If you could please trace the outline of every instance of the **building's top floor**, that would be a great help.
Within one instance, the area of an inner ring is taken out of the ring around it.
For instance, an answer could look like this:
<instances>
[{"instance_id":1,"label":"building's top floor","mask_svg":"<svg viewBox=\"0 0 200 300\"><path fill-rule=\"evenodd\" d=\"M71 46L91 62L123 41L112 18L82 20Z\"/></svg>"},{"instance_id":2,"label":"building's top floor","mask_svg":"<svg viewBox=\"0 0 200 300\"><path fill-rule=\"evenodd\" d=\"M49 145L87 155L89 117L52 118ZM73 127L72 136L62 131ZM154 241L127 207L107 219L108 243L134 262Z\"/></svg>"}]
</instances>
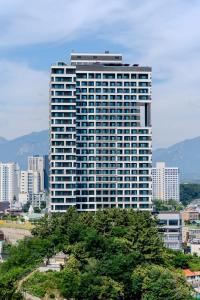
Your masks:
<instances>
[{"instance_id":1,"label":"building's top floor","mask_svg":"<svg viewBox=\"0 0 200 300\"><path fill-rule=\"evenodd\" d=\"M183 272L185 276L185 277L189 278L190 277L196 277L196 276L200 277L200 271L192 271L189 269L184 269Z\"/></svg>"},{"instance_id":2,"label":"building's top floor","mask_svg":"<svg viewBox=\"0 0 200 300\"><path fill-rule=\"evenodd\" d=\"M171 218L181 218L181 213L177 211L160 211L158 215L159 218L164 218L162 217L170 219Z\"/></svg>"},{"instance_id":3,"label":"building's top floor","mask_svg":"<svg viewBox=\"0 0 200 300\"><path fill-rule=\"evenodd\" d=\"M179 168L177 167L166 167L166 166L165 162L157 162L155 168L154 166L153 170L159 170L163 169L168 170L172 170L179 171Z\"/></svg>"},{"instance_id":4,"label":"building's top floor","mask_svg":"<svg viewBox=\"0 0 200 300\"><path fill-rule=\"evenodd\" d=\"M16 165L18 164L14 162L10 162L4 163L5 162L0 162L0 166L6 166L7 167Z\"/></svg>"},{"instance_id":5,"label":"building's top floor","mask_svg":"<svg viewBox=\"0 0 200 300\"><path fill-rule=\"evenodd\" d=\"M158 220L160 225L169 226L178 226L182 225L182 220L181 213L179 212L166 212L162 211L164 212L159 212L159 214L157 216Z\"/></svg>"},{"instance_id":6,"label":"building's top floor","mask_svg":"<svg viewBox=\"0 0 200 300\"><path fill-rule=\"evenodd\" d=\"M151 67L145 66L139 66L139 64L132 64L123 63L123 59L121 54L115 54L108 52L110 51L105 51L105 53L78 53L72 52L70 56L70 64L68 64L64 62L57 62L59 63L53 65L52 68L63 67L67 67L76 68L76 71L107 71L130 72L151 72Z\"/></svg>"},{"instance_id":7,"label":"building's top floor","mask_svg":"<svg viewBox=\"0 0 200 300\"><path fill-rule=\"evenodd\" d=\"M105 51L105 53L76 53L72 52L71 55L71 64L73 65L84 64L103 63L118 64L122 64L122 55L120 54L111 54L109 51Z\"/></svg>"}]
</instances>

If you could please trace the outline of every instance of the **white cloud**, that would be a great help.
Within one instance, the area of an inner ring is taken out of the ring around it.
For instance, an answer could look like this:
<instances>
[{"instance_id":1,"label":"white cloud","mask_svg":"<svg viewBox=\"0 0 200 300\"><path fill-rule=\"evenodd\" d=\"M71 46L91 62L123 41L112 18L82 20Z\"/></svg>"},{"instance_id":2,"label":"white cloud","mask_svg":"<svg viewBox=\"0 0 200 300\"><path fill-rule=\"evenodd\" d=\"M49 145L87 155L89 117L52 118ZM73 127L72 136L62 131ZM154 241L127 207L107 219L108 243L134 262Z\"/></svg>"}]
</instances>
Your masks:
<instances>
[{"instance_id":1,"label":"white cloud","mask_svg":"<svg viewBox=\"0 0 200 300\"><path fill-rule=\"evenodd\" d=\"M93 24L95 24L96 29L104 24L112 22L112 19L117 17L122 10L126 0L122 1L118 0L110 0L105 3L99 0L61 0L57 1L53 0L36 0L32 1L22 0L12 0L12 7L8 1L9 0L1 0L0 7L0 16L2 20L6 22L6 29L0 31L0 47L6 47L14 45L26 45L38 43L42 43L55 41L72 38L74 34L78 35L87 31L93 30Z\"/></svg>"},{"instance_id":2,"label":"white cloud","mask_svg":"<svg viewBox=\"0 0 200 300\"><path fill-rule=\"evenodd\" d=\"M0 97L0 108L1 106L0 115L0 135L8 138L12 138L22 134L30 133L32 131L39 131L48 127L48 96L49 78L48 73L41 71L36 71L31 69L26 65L19 64L6 61L0 61L0 88L1 92Z\"/></svg>"},{"instance_id":3,"label":"white cloud","mask_svg":"<svg viewBox=\"0 0 200 300\"><path fill-rule=\"evenodd\" d=\"M77 40L81 36L86 36L85 42L87 43L88 32L99 37L103 44L104 40L108 40L114 44L122 46L125 52L126 61L152 65L154 82L153 89L153 121L154 147L168 145L183 139L199 135L200 117L200 101L199 90L200 74L199 70L200 66L199 44L200 38L199 24L200 16L200 2L196 0L109 0L105 2L98 0L62 0L56 1L50 0L36 1L18 0L0 0L0 23L1 27L0 38L0 49L12 47L52 42L56 43L72 39ZM47 110L48 92L46 88L48 75L42 72L32 70L25 65L13 64L3 61L1 65L0 89L3 90L3 96L0 100L4 105L4 112L0 112L1 124L3 116L9 116L8 111L12 114L13 120L17 125L12 128L5 127L5 131L12 135L23 133L23 120L17 119L17 110L22 109L26 111L26 117L27 131L32 128L35 130L46 127L48 114ZM37 116L40 121L34 122L33 117ZM19 85L23 87L22 91L18 89ZM11 106L6 105L7 98ZM5 84L1 82L6 79ZM14 74L19 74L16 78Z\"/></svg>"},{"instance_id":4,"label":"white cloud","mask_svg":"<svg viewBox=\"0 0 200 300\"><path fill-rule=\"evenodd\" d=\"M184 139L200 135L199 131L200 123L200 96L199 92L200 72L200 57L199 53L200 45L200 33L199 29L200 17L200 5L199 1L175 0L160 1L155 0L153 1L146 1L134 2L130 2L129 10L124 21L123 30L117 32L117 34L113 34L112 30L108 33L107 37L120 44L126 48L127 58L131 61L153 66L153 76L154 80L153 89L153 143L154 147L166 146Z\"/></svg>"}]
</instances>

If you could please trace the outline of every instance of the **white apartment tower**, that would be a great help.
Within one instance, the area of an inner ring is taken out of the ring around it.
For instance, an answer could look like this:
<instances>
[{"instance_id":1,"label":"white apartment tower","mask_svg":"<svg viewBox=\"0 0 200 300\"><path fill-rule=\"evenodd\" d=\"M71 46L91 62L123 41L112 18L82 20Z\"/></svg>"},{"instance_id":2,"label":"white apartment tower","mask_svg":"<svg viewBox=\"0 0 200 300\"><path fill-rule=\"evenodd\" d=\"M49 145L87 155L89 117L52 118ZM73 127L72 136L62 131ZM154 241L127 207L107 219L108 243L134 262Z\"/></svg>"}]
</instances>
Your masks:
<instances>
[{"instance_id":1,"label":"white apartment tower","mask_svg":"<svg viewBox=\"0 0 200 300\"><path fill-rule=\"evenodd\" d=\"M10 163L1 163L0 161L0 201L9 201L11 205L16 201L18 200L19 188L19 168L17 164L12 162Z\"/></svg>"},{"instance_id":2,"label":"white apartment tower","mask_svg":"<svg viewBox=\"0 0 200 300\"><path fill-rule=\"evenodd\" d=\"M23 205L28 201L30 201L33 206L37 203L37 204L44 200L45 200L45 180L46 162L46 158L47 157L43 156L33 155L35 156L29 156L28 159L28 170L26 171L21 171L20 178L20 187L19 202Z\"/></svg>"},{"instance_id":3,"label":"white apartment tower","mask_svg":"<svg viewBox=\"0 0 200 300\"><path fill-rule=\"evenodd\" d=\"M40 173L37 171L21 171L20 182L20 193L25 194L23 193L36 194L40 193L41 190L40 189L41 182L40 181Z\"/></svg>"},{"instance_id":4,"label":"white apartment tower","mask_svg":"<svg viewBox=\"0 0 200 300\"><path fill-rule=\"evenodd\" d=\"M153 200L159 199L164 201L173 200L180 201L180 186L179 169L176 167L166 167L164 162L158 162L155 168L152 168L152 190Z\"/></svg>"},{"instance_id":5,"label":"white apartment tower","mask_svg":"<svg viewBox=\"0 0 200 300\"><path fill-rule=\"evenodd\" d=\"M76 206L78 211L94 211L101 209L116 207L123 208L131 208L143 210L151 210L152 206L151 195L152 140L151 119L151 67L144 67L136 65L123 64L122 55L106 52L102 54L80 53L72 53L70 63L59 63L52 66L51 71L50 102L50 199L51 203L50 210L53 212L66 211L68 207L72 205Z\"/></svg>"},{"instance_id":6,"label":"white apartment tower","mask_svg":"<svg viewBox=\"0 0 200 300\"><path fill-rule=\"evenodd\" d=\"M34 155L36 156L29 156L28 159L28 171L37 172L39 173L40 179L40 191L44 191L44 178L45 162L45 158L42 156Z\"/></svg>"}]
</instances>

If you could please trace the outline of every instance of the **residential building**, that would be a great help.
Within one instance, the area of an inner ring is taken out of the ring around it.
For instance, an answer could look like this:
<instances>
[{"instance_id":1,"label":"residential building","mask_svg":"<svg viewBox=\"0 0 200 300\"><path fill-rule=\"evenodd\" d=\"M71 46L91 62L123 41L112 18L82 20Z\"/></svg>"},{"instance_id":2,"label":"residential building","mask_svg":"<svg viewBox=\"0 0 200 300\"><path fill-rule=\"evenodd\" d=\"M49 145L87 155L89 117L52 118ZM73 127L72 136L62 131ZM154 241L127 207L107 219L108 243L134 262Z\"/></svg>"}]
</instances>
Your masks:
<instances>
[{"instance_id":1,"label":"residential building","mask_svg":"<svg viewBox=\"0 0 200 300\"><path fill-rule=\"evenodd\" d=\"M46 206L47 202L47 196L45 192L42 192L38 193L20 193L19 196L19 202L21 205L22 206L28 202L32 203L31 204L34 208L36 207L41 208Z\"/></svg>"},{"instance_id":2,"label":"residential building","mask_svg":"<svg viewBox=\"0 0 200 300\"><path fill-rule=\"evenodd\" d=\"M46 194L43 192L39 193L30 195L31 196L30 201L33 207L36 207L41 208L42 204L44 204L43 209L45 205L46 208L47 199Z\"/></svg>"},{"instance_id":3,"label":"residential building","mask_svg":"<svg viewBox=\"0 0 200 300\"><path fill-rule=\"evenodd\" d=\"M194 288L194 292L195 292L194 298L199 299L200 297L200 271L192 271L189 269L185 269L184 268L183 273L185 277L187 282Z\"/></svg>"},{"instance_id":4,"label":"residential building","mask_svg":"<svg viewBox=\"0 0 200 300\"><path fill-rule=\"evenodd\" d=\"M45 175L46 171L45 170L45 165L47 168L47 164L46 162L47 158L44 156L35 155L33 156L29 156L28 159L28 171L38 172L40 177L40 191L44 191L45 187Z\"/></svg>"},{"instance_id":5,"label":"residential building","mask_svg":"<svg viewBox=\"0 0 200 300\"><path fill-rule=\"evenodd\" d=\"M28 202L30 201L30 195L27 193L19 193L19 203L21 206L22 207Z\"/></svg>"},{"instance_id":6,"label":"residential building","mask_svg":"<svg viewBox=\"0 0 200 300\"><path fill-rule=\"evenodd\" d=\"M199 211L195 209L192 207L188 207L183 211L182 212L182 218L184 221L188 221L190 222L199 220Z\"/></svg>"},{"instance_id":7,"label":"residential building","mask_svg":"<svg viewBox=\"0 0 200 300\"><path fill-rule=\"evenodd\" d=\"M30 171L21 171L20 180L20 193L27 193L31 194L36 193L36 194L40 192L41 190L41 180L40 173L37 171L32 171L28 170Z\"/></svg>"},{"instance_id":8,"label":"residential building","mask_svg":"<svg viewBox=\"0 0 200 300\"><path fill-rule=\"evenodd\" d=\"M159 226L159 232L162 234L163 240L165 247L175 250L181 250L182 248L182 225L183 227L181 215L179 212L159 212L158 216Z\"/></svg>"},{"instance_id":9,"label":"residential building","mask_svg":"<svg viewBox=\"0 0 200 300\"><path fill-rule=\"evenodd\" d=\"M188 240L199 239L200 241L200 226L198 225L199 226L193 225L189 225L188 228Z\"/></svg>"},{"instance_id":10,"label":"residential building","mask_svg":"<svg viewBox=\"0 0 200 300\"><path fill-rule=\"evenodd\" d=\"M49 174L48 168L49 170L48 156L42 156L34 155L36 156L32 156L28 157L28 170L26 171L21 171L20 180L20 188L19 201L23 207L24 203L30 202L31 203L33 207L41 207L42 202L46 202L46 192L48 189L48 172Z\"/></svg>"},{"instance_id":11,"label":"residential building","mask_svg":"<svg viewBox=\"0 0 200 300\"><path fill-rule=\"evenodd\" d=\"M151 113L151 67L146 67L135 65L124 64L120 54L110 54L108 51L102 54L82 53L72 53L70 64L60 62L51 67L50 106L50 210L53 212L66 211L69 206L76 206L78 211L94 211L101 209L116 207L123 208L132 208L142 210L152 210L151 191L152 144Z\"/></svg>"},{"instance_id":12,"label":"residential building","mask_svg":"<svg viewBox=\"0 0 200 300\"><path fill-rule=\"evenodd\" d=\"M190 248L190 252L192 255L196 254L194 255L200 256L200 239L193 239L188 245Z\"/></svg>"},{"instance_id":13,"label":"residential building","mask_svg":"<svg viewBox=\"0 0 200 300\"><path fill-rule=\"evenodd\" d=\"M18 199L19 187L19 168L17 164L13 162L9 163L4 163L0 162L0 201L8 201L10 204L10 206L14 205L14 203L16 203Z\"/></svg>"},{"instance_id":14,"label":"residential building","mask_svg":"<svg viewBox=\"0 0 200 300\"><path fill-rule=\"evenodd\" d=\"M198 241L200 242L200 221L198 220L196 220L189 224L187 223L184 224L183 229L183 239L184 243L185 243L189 244L193 242L193 240Z\"/></svg>"},{"instance_id":15,"label":"residential building","mask_svg":"<svg viewBox=\"0 0 200 300\"><path fill-rule=\"evenodd\" d=\"M44 259L42 265L37 269L41 272L54 271L59 271L66 265L68 258L69 260L69 255L68 255L63 252L56 253L53 257L47 258Z\"/></svg>"},{"instance_id":16,"label":"residential building","mask_svg":"<svg viewBox=\"0 0 200 300\"><path fill-rule=\"evenodd\" d=\"M160 200L164 201L173 200L180 201L180 186L179 169L175 167L166 167L164 162L156 162L156 167L152 168L152 194L153 200Z\"/></svg>"}]
</instances>

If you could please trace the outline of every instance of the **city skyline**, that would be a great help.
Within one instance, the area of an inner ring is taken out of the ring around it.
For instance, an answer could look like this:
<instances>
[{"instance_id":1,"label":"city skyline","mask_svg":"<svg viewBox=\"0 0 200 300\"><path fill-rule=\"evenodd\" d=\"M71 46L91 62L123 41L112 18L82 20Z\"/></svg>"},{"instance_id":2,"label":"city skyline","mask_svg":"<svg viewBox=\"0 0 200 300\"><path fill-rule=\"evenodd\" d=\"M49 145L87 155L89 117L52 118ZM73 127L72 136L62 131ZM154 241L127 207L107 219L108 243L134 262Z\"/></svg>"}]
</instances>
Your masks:
<instances>
[{"instance_id":1,"label":"city skyline","mask_svg":"<svg viewBox=\"0 0 200 300\"><path fill-rule=\"evenodd\" d=\"M199 76L198 67L200 63L198 45L199 36L198 23L200 12L200 3L196 1L162 1L155 0L150 3L146 1L108 1L103 7L100 1L61 1L57 4L49 0L43 1L38 9L38 0L30 3L20 0L16 0L11 3L2 0L0 6L1 23L2 29L0 47L0 87L1 91L0 136L10 139L28 133L48 128L48 105L49 67L59 58L65 61L72 49L81 52L87 51L94 52L101 52L105 50L112 52L122 53L127 62L131 62L153 66L153 81L154 85L153 94L154 101L152 109L153 127L153 148L164 147L185 139L200 135L198 129L200 108L198 98L198 86Z\"/></svg>"}]
</instances>

